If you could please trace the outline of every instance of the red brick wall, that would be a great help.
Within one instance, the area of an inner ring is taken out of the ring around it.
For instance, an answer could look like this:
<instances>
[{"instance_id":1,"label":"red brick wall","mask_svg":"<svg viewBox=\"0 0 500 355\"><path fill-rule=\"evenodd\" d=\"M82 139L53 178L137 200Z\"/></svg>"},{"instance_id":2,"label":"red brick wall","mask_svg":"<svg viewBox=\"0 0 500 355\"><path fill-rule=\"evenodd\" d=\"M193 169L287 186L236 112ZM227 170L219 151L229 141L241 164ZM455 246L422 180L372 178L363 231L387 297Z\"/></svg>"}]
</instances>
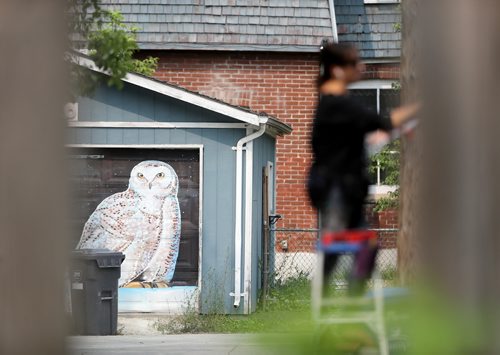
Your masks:
<instances>
[{"instance_id":1,"label":"red brick wall","mask_svg":"<svg viewBox=\"0 0 500 355\"><path fill-rule=\"evenodd\" d=\"M381 63L379 64L366 64L366 71L364 74L364 78L367 80L371 79L390 80L399 80L400 76L400 63Z\"/></svg>"},{"instance_id":2,"label":"red brick wall","mask_svg":"<svg viewBox=\"0 0 500 355\"><path fill-rule=\"evenodd\" d=\"M141 55L152 55L160 58L155 78L213 97L234 105L244 106L258 112L265 112L292 126L293 130L292 134L278 139L276 168L277 174L277 212L284 217L278 222L277 227L288 228L300 228L304 229L317 227L317 217L310 205L305 188L306 176L312 157L309 142L317 96L315 83L318 71L318 54L292 53L226 52L190 51L145 51ZM390 64L374 65L370 63L367 67L367 78L388 79L399 79L399 65ZM300 243L309 247L316 236L312 233L306 233Z\"/></svg>"},{"instance_id":3,"label":"red brick wall","mask_svg":"<svg viewBox=\"0 0 500 355\"><path fill-rule=\"evenodd\" d=\"M378 229L386 229L386 231L379 231L378 236L379 246L382 248L396 248L397 244L397 231L395 231L398 227L398 210L387 210L378 212L374 211L375 202L368 202L365 206L365 214L366 218L369 228Z\"/></svg>"}]
</instances>

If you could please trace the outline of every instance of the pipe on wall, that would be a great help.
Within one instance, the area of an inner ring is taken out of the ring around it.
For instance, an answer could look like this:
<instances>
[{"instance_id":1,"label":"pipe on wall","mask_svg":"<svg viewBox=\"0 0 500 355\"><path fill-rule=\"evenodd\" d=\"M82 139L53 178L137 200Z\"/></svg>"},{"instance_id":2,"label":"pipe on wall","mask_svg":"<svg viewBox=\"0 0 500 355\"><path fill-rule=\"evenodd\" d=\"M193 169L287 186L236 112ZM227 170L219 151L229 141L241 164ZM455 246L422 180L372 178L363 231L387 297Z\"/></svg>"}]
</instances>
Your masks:
<instances>
[{"instance_id":1,"label":"pipe on wall","mask_svg":"<svg viewBox=\"0 0 500 355\"><path fill-rule=\"evenodd\" d=\"M244 277L243 282L244 288L243 309L245 314L250 314L251 296L251 284L252 250L252 230L253 222L252 218L253 206L253 141L251 141L246 144L245 161L245 203L244 242L244 271L243 273Z\"/></svg>"},{"instance_id":2,"label":"pipe on wall","mask_svg":"<svg viewBox=\"0 0 500 355\"><path fill-rule=\"evenodd\" d=\"M331 19L332 33L333 41L336 43L338 43L338 37L337 24L335 10L334 4L334 0L329 0L330 15Z\"/></svg>"},{"instance_id":3,"label":"pipe on wall","mask_svg":"<svg viewBox=\"0 0 500 355\"><path fill-rule=\"evenodd\" d=\"M246 279L247 277L251 277L251 269L247 266L244 268L249 270L245 274L245 292L241 293L241 267L242 245L242 212L243 208L242 203L243 167L243 149L250 149L250 157L252 157L253 146L247 144L263 135L266 129L267 117L263 117L261 121L259 130L244 137L238 141L236 147L232 148L236 150L236 185L235 208L235 251L234 292L229 294L234 297L233 307L237 309L240 305L241 297L245 297L246 308L244 312L248 312L248 304L250 288L248 284L252 281ZM246 175L246 195L245 218L245 264L251 265L251 224L252 214L251 208L252 204L251 191L248 190L252 188L252 178L250 174L253 174L253 162L247 158ZM247 147L243 147L245 144ZM248 226L250 223L250 229Z\"/></svg>"}]
</instances>

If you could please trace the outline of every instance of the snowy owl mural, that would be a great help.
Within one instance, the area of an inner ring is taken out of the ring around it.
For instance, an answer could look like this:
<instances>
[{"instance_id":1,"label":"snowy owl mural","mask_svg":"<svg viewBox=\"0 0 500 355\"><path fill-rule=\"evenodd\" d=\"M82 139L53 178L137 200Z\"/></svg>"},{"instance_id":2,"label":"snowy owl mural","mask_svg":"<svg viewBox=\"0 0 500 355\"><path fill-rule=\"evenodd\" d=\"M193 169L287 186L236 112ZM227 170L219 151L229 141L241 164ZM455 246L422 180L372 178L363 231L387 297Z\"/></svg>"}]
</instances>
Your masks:
<instances>
[{"instance_id":1,"label":"snowy owl mural","mask_svg":"<svg viewBox=\"0 0 500 355\"><path fill-rule=\"evenodd\" d=\"M143 287L166 287L173 277L179 249L181 217L177 195L179 184L177 174L169 164L160 161L148 160L136 165L131 171L128 190L111 195L102 201L86 222L77 248L105 248L124 253L125 257L121 270L120 287L128 285L133 281L139 282Z\"/></svg>"}]
</instances>

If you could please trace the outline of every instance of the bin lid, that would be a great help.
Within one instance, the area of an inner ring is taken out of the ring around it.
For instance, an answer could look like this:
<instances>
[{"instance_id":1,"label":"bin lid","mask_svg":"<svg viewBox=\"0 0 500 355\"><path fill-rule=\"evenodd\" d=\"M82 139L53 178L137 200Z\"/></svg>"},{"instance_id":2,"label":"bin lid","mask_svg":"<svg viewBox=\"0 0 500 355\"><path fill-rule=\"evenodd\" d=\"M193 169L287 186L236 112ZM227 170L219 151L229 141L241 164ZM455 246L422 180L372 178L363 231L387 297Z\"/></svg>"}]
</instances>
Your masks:
<instances>
[{"instance_id":1,"label":"bin lid","mask_svg":"<svg viewBox=\"0 0 500 355\"><path fill-rule=\"evenodd\" d=\"M72 251L72 258L80 260L95 260L100 268L113 267L119 267L123 261L125 257L124 253L114 251L107 249L80 249Z\"/></svg>"}]
</instances>

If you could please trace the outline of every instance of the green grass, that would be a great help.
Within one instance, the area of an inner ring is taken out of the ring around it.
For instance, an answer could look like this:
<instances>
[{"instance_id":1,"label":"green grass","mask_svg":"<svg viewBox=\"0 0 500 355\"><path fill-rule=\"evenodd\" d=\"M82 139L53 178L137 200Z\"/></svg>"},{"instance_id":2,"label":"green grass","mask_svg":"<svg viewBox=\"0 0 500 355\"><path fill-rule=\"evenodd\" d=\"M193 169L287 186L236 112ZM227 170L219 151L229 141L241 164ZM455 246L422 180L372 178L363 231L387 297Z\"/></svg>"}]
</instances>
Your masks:
<instances>
[{"instance_id":1,"label":"green grass","mask_svg":"<svg viewBox=\"0 0 500 355\"><path fill-rule=\"evenodd\" d=\"M362 325L341 325L318 327L312 320L310 297L311 289L311 282L304 276L299 277L275 284L271 289L267 298L265 309L260 302L256 312L249 315L224 315L216 311L222 307L214 307L214 312L210 314L199 315L195 307L188 307L185 313L168 321L157 321L156 326L157 330L168 334L191 333L240 333L255 334L264 346L274 354L353 354L360 346L371 347L376 346L376 341L372 331ZM336 290L332 288L331 293L333 297L345 295L345 290ZM384 276L387 280L393 276L393 270L387 270ZM400 309L391 308L391 312L400 313Z\"/></svg>"},{"instance_id":2,"label":"green grass","mask_svg":"<svg viewBox=\"0 0 500 355\"><path fill-rule=\"evenodd\" d=\"M310 299L310 281L303 277L299 277L274 286L270 291L265 309L260 305L255 313L243 316L225 315L214 313L200 316L194 307L188 308L185 313L168 322L158 321L156 325L157 329L165 333L245 333L254 334L268 352L274 354L355 354L361 348L376 348L376 338L371 330L364 326L358 324L326 326L319 327L311 320ZM439 300L431 299L427 301L421 297L415 305L414 299L391 300L385 304L387 332L392 346L391 354L454 354L466 349L480 349L482 339L480 329L472 317L468 318L462 315L463 311ZM388 269L380 273L386 281L394 282L394 270ZM346 292L334 289L333 296L339 296Z\"/></svg>"},{"instance_id":3,"label":"green grass","mask_svg":"<svg viewBox=\"0 0 500 355\"><path fill-rule=\"evenodd\" d=\"M155 324L156 329L163 333L169 334L190 333L253 333L290 331L299 327L312 325L310 307L310 281L304 277L300 277L282 284L278 284L270 290L267 300L265 310L260 304L255 312L249 315L225 315L218 311L220 307L215 307L214 311L209 314L198 314L196 307L188 307L184 313L168 321L158 320Z\"/></svg>"},{"instance_id":4,"label":"green grass","mask_svg":"<svg viewBox=\"0 0 500 355\"><path fill-rule=\"evenodd\" d=\"M302 275L285 281L276 282L270 290L266 299L265 308L260 301L256 311L249 315L229 315L223 314L223 305L214 306L209 314L198 314L196 306L188 306L184 313L169 320L158 320L155 324L156 329L161 332L167 334L198 333L265 333L272 332L276 333L287 332L292 332L302 329L311 329L315 326L312 321L310 296L311 292L311 282L306 276ZM395 270L389 269L382 273L384 280L392 280L395 275ZM336 295L343 296L344 290L332 290L332 298ZM220 296L215 298L222 299Z\"/></svg>"}]
</instances>

